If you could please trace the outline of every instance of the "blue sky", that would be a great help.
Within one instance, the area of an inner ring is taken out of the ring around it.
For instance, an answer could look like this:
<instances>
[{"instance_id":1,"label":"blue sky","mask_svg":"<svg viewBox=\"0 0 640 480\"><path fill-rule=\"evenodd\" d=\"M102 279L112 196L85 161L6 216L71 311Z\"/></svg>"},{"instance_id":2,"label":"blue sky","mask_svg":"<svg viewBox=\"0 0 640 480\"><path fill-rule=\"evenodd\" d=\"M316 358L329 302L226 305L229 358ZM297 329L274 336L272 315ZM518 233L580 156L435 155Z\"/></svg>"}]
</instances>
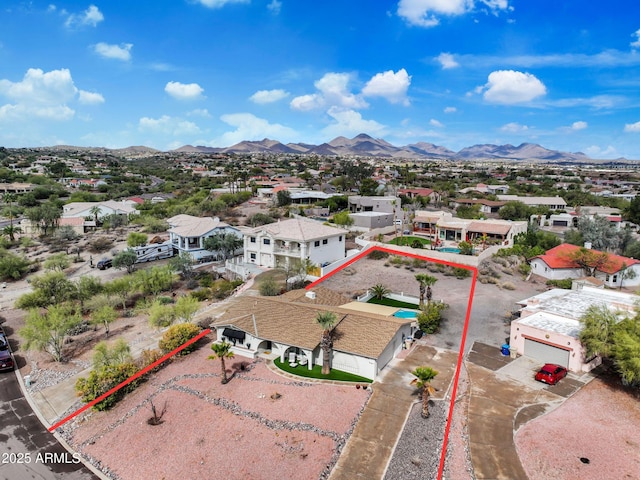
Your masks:
<instances>
[{"instance_id":1,"label":"blue sky","mask_svg":"<svg viewBox=\"0 0 640 480\"><path fill-rule=\"evenodd\" d=\"M475 144L538 143L548 148L585 153L594 158L640 158L640 3L636 0L391 0L186 0L59 2L2 0L0 16L0 145L11 147L66 145L120 147L140 144L167 151L186 144L225 147L243 140L275 139L286 142L323 143L340 135L351 137L363 132L399 145L425 141L456 150Z\"/></svg>"}]
</instances>

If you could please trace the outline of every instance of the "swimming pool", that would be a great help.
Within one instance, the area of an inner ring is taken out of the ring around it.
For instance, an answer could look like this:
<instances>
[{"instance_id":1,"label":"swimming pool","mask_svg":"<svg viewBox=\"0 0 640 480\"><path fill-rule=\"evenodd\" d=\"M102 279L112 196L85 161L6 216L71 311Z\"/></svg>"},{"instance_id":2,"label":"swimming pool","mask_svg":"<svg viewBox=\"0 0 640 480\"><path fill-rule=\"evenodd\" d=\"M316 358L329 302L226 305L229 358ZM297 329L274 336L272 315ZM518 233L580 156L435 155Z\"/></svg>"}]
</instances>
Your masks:
<instances>
[{"instance_id":1,"label":"swimming pool","mask_svg":"<svg viewBox=\"0 0 640 480\"><path fill-rule=\"evenodd\" d=\"M416 311L404 310L398 310L392 315L395 317L400 318L404 318L408 319L417 318L417 313Z\"/></svg>"},{"instance_id":2,"label":"swimming pool","mask_svg":"<svg viewBox=\"0 0 640 480\"><path fill-rule=\"evenodd\" d=\"M441 248L437 251L448 253L460 253L460 249L459 248L451 247L445 247Z\"/></svg>"}]
</instances>

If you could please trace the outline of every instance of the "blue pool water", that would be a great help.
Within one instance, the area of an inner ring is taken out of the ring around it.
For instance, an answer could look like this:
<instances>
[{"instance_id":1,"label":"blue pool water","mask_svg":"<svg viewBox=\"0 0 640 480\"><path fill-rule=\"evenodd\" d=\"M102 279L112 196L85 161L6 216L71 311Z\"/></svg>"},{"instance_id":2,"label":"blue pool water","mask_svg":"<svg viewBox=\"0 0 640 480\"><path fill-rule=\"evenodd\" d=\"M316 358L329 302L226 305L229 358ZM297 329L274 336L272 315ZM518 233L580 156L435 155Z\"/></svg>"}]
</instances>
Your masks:
<instances>
[{"instance_id":1,"label":"blue pool water","mask_svg":"<svg viewBox=\"0 0 640 480\"><path fill-rule=\"evenodd\" d=\"M460 253L460 251L458 248L452 247L444 247L439 249L440 252L451 253Z\"/></svg>"},{"instance_id":2,"label":"blue pool water","mask_svg":"<svg viewBox=\"0 0 640 480\"><path fill-rule=\"evenodd\" d=\"M417 316L417 312L415 311L403 310L399 310L395 312L393 316L399 318L405 318L409 319L418 317Z\"/></svg>"}]
</instances>

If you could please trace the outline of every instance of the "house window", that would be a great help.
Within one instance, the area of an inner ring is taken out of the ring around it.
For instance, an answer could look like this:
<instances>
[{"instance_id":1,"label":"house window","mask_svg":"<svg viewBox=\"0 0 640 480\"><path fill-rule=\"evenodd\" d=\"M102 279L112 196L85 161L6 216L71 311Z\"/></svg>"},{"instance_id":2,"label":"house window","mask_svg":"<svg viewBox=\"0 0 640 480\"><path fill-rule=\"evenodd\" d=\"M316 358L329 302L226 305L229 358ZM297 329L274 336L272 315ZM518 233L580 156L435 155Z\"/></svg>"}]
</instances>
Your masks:
<instances>
[{"instance_id":1,"label":"house window","mask_svg":"<svg viewBox=\"0 0 640 480\"><path fill-rule=\"evenodd\" d=\"M322 241L323 245L327 245L328 243L328 239L323 239Z\"/></svg>"},{"instance_id":2,"label":"house window","mask_svg":"<svg viewBox=\"0 0 640 480\"><path fill-rule=\"evenodd\" d=\"M343 241L342 240L342 235L340 235L339 238L339 242Z\"/></svg>"},{"instance_id":3,"label":"house window","mask_svg":"<svg viewBox=\"0 0 640 480\"><path fill-rule=\"evenodd\" d=\"M613 282L614 284L618 282L617 281L618 275L617 274L613 276Z\"/></svg>"},{"instance_id":4,"label":"house window","mask_svg":"<svg viewBox=\"0 0 640 480\"><path fill-rule=\"evenodd\" d=\"M270 245L270 240L269 238L265 238L264 240L263 238L263 244L266 245Z\"/></svg>"},{"instance_id":5,"label":"house window","mask_svg":"<svg viewBox=\"0 0 640 480\"><path fill-rule=\"evenodd\" d=\"M256 253L250 253L250 259L252 260L256 260Z\"/></svg>"},{"instance_id":6,"label":"house window","mask_svg":"<svg viewBox=\"0 0 640 480\"><path fill-rule=\"evenodd\" d=\"M252 243L256 243L256 237L250 237L250 242Z\"/></svg>"},{"instance_id":7,"label":"house window","mask_svg":"<svg viewBox=\"0 0 640 480\"><path fill-rule=\"evenodd\" d=\"M315 247L319 247L320 245L320 241L315 241L314 244Z\"/></svg>"}]
</instances>

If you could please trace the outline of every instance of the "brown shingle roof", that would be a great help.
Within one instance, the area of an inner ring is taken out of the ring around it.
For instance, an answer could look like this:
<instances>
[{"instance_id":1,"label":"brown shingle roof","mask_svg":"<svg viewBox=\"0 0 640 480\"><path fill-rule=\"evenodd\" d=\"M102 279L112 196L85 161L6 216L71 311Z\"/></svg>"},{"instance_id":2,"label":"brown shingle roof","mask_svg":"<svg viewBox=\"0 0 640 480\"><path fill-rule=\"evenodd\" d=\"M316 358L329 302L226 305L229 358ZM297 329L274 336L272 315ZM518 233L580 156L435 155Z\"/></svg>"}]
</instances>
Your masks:
<instances>
[{"instance_id":1,"label":"brown shingle roof","mask_svg":"<svg viewBox=\"0 0 640 480\"><path fill-rule=\"evenodd\" d=\"M334 305L308 304L304 289L300 294L292 292L280 297L241 297L213 324L217 326L232 326L263 339L311 350L319 346L322 330L316 321L317 313L321 311L331 311L335 313L339 323L334 329L333 339L334 349L370 358L378 358L403 324L410 323L410 320L372 314L354 313L353 310L343 309ZM336 302L341 295L335 292L331 294L329 289L318 289L316 300L323 299ZM300 301L290 301L297 297Z\"/></svg>"}]
</instances>

